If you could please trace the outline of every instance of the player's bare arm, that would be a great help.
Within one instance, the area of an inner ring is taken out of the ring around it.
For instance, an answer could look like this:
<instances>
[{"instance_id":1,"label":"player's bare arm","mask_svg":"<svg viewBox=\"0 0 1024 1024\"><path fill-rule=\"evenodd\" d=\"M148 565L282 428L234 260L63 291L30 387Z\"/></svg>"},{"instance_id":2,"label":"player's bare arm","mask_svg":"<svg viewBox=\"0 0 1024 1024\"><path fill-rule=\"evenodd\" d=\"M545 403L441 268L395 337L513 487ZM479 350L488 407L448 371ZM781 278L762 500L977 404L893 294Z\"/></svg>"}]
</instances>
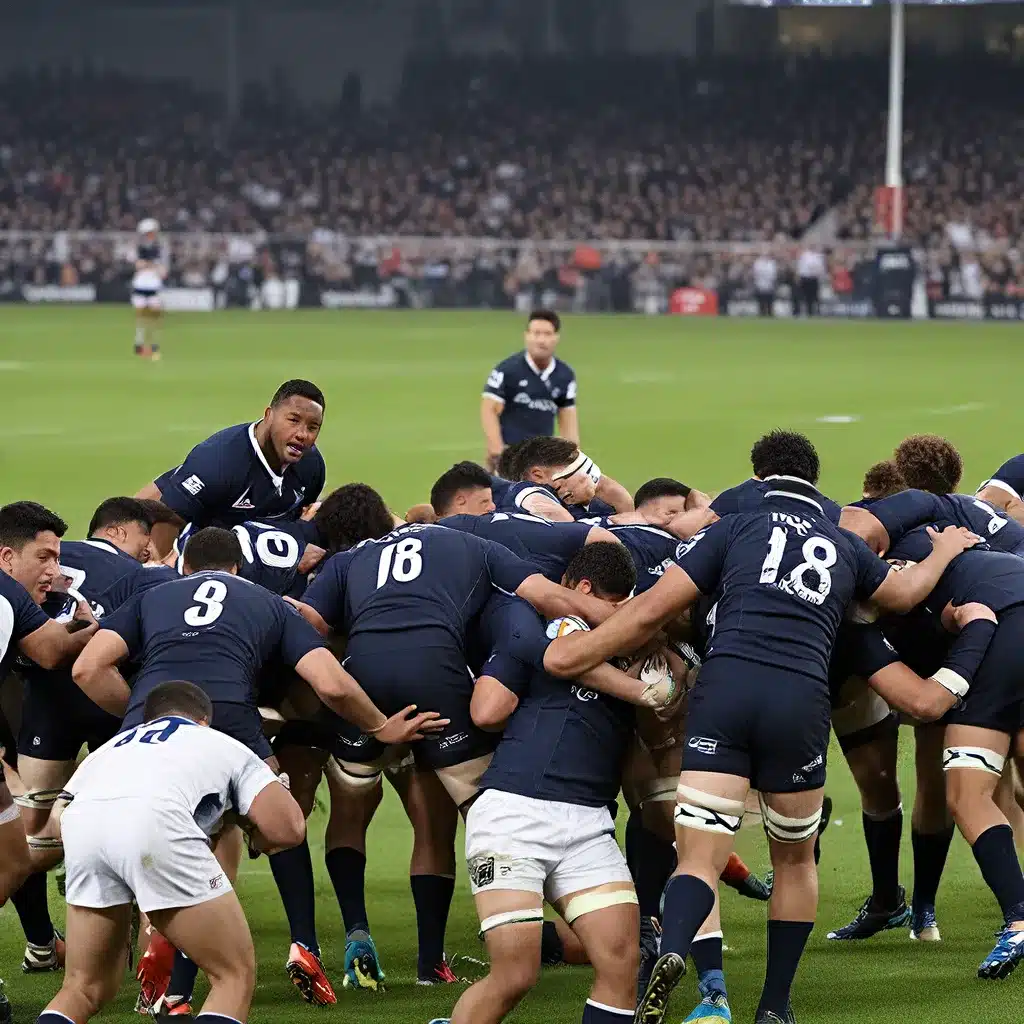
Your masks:
<instances>
[{"instance_id":1,"label":"player's bare arm","mask_svg":"<svg viewBox=\"0 0 1024 1024\"><path fill-rule=\"evenodd\" d=\"M614 606L596 597L555 584L539 573L527 577L516 591L516 595L531 604L540 614L549 619L565 616L576 616L593 625L603 622L614 612Z\"/></svg>"},{"instance_id":2,"label":"player's bare arm","mask_svg":"<svg viewBox=\"0 0 1024 1024\"><path fill-rule=\"evenodd\" d=\"M578 445L580 441L579 425L577 408L574 406L559 408L557 415L558 431L560 436L572 441Z\"/></svg>"},{"instance_id":3,"label":"player's bare arm","mask_svg":"<svg viewBox=\"0 0 1024 1024\"><path fill-rule=\"evenodd\" d=\"M845 506L842 510L839 526L861 537L865 542L876 554L883 556L890 546L890 539L887 531L879 519L867 509L857 506Z\"/></svg>"},{"instance_id":4,"label":"player's bare arm","mask_svg":"<svg viewBox=\"0 0 1024 1024\"><path fill-rule=\"evenodd\" d=\"M120 718L124 716L130 697L130 688L116 666L130 653L123 637L114 631L100 629L90 640L76 660L72 670L73 680L93 702L107 712Z\"/></svg>"},{"instance_id":5,"label":"player's bare arm","mask_svg":"<svg viewBox=\"0 0 1024 1024\"><path fill-rule=\"evenodd\" d=\"M1024 525L1024 501L1004 488L990 483L983 487L977 494L977 498L988 503L994 507L1001 510L1017 522Z\"/></svg>"},{"instance_id":6,"label":"player's bare arm","mask_svg":"<svg viewBox=\"0 0 1024 1024\"><path fill-rule=\"evenodd\" d=\"M480 416L481 426L484 434L488 465L492 471L496 469L497 461L505 447L501 433L500 416L505 404L503 400L493 395L486 393L481 397Z\"/></svg>"},{"instance_id":7,"label":"player's bare arm","mask_svg":"<svg viewBox=\"0 0 1024 1024\"><path fill-rule=\"evenodd\" d=\"M66 624L61 624L51 620L33 632L22 638L18 645L21 652L41 667L47 669L53 669L76 659L98 630L98 624L91 614L86 618L77 618Z\"/></svg>"}]
</instances>

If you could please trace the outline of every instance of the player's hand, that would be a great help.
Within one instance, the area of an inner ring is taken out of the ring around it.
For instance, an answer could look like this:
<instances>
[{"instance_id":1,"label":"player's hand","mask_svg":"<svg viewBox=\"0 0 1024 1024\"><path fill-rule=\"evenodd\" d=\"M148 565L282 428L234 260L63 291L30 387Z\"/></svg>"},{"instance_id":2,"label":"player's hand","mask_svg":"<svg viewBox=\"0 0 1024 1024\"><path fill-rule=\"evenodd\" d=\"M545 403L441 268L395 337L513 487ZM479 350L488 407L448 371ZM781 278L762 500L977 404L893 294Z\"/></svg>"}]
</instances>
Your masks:
<instances>
[{"instance_id":1,"label":"player's hand","mask_svg":"<svg viewBox=\"0 0 1024 1024\"><path fill-rule=\"evenodd\" d=\"M69 595L73 597L76 601L75 610L71 621L83 624L77 628L84 628L90 625L96 624L97 620L88 601L79 594L69 589Z\"/></svg>"},{"instance_id":2,"label":"player's hand","mask_svg":"<svg viewBox=\"0 0 1024 1024\"><path fill-rule=\"evenodd\" d=\"M951 601L943 610L941 618L943 626L950 632L958 632L974 621L989 621L994 623L998 622L997 616L991 608L979 602L968 602L956 607Z\"/></svg>"},{"instance_id":3,"label":"player's hand","mask_svg":"<svg viewBox=\"0 0 1024 1024\"><path fill-rule=\"evenodd\" d=\"M313 544L308 544L305 549L301 559L297 566L297 573L300 575L306 575L323 560L327 553L326 549Z\"/></svg>"},{"instance_id":4,"label":"player's hand","mask_svg":"<svg viewBox=\"0 0 1024 1024\"><path fill-rule=\"evenodd\" d=\"M417 712L417 705L410 705L398 713L390 717L380 729L372 734L374 738L385 744L393 745L418 741L431 734L439 733L450 724L450 719L443 718L436 712Z\"/></svg>"},{"instance_id":5,"label":"player's hand","mask_svg":"<svg viewBox=\"0 0 1024 1024\"><path fill-rule=\"evenodd\" d=\"M982 542L984 539L963 527L948 526L940 532L931 527L926 528L928 535L932 542L934 551L939 553L951 560L964 551Z\"/></svg>"}]
</instances>

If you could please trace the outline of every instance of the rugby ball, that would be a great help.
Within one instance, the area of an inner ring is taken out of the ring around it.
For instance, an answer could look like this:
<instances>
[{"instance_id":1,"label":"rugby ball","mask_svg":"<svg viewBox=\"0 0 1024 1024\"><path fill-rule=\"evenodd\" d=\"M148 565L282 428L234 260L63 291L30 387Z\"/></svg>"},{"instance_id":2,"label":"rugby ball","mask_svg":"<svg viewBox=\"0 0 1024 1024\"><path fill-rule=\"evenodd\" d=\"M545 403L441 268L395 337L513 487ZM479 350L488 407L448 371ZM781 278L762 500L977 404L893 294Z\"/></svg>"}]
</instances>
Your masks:
<instances>
[{"instance_id":1,"label":"rugby ball","mask_svg":"<svg viewBox=\"0 0 1024 1024\"><path fill-rule=\"evenodd\" d=\"M564 616L552 620L547 624L546 635L548 639L554 639L578 631L588 631L591 627L583 620L574 616Z\"/></svg>"}]
</instances>

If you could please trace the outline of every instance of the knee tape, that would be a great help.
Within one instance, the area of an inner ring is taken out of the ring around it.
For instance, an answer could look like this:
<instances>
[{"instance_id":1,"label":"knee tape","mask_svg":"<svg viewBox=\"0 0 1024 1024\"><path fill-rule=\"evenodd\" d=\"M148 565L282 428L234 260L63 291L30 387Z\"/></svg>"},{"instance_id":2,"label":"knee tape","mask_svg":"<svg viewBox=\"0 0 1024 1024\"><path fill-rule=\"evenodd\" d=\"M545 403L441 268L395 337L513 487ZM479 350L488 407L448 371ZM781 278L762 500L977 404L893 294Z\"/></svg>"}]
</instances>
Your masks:
<instances>
[{"instance_id":1,"label":"knee tape","mask_svg":"<svg viewBox=\"0 0 1024 1024\"><path fill-rule=\"evenodd\" d=\"M820 806L814 814L803 818L791 818L774 811L766 802L763 795L759 793L759 801L765 828L771 838L784 843L796 843L803 842L815 836L821 821L822 813Z\"/></svg>"},{"instance_id":2,"label":"knee tape","mask_svg":"<svg viewBox=\"0 0 1024 1024\"><path fill-rule=\"evenodd\" d=\"M33 790L21 795L14 797L14 801L18 806L33 810L49 810L64 790L62 788L46 790Z\"/></svg>"},{"instance_id":3,"label":"knee tape","mask_svg":"<svg viewBox=\"0 0 1024 1024\"><path fill-rule=\"evenodd\" d=\"M743 818L745 806L743 801L724 798L685 786L679 785L677 789L677 801L674 818L677 826L728 835L738 834Z\"/></svg>"},{"instance_id":4,"label":"knee tape","mask_svg":"<svg viewBox=\"0 0 1024 1024\"><path fill-rule=\"evenodd\" d=\"M493 915L482 920L479 933L480 937L497 928L514 924L543 924L544 914L542 906L537 908L517 910Z\"/></svg>"},{"instance_id":5,"label":"knee tape","mask_svg":"<svg viewBox=\"0 0 1024 1024\"><path fill-rule=\"evenodd\" d=\"M567 924L571 924L580 917L593 912L616 906L632 904L638 906L638 899L634 889L616 891L585 894L575 897L569 901L562 916Z\"/></svg>"},{"instance_id":6,"label":"knee tape","mask_svg":"<svg viewBox=\"0 0 1024 1024\"><path fill-rule=\"evenodd\" d=\"M955 769L972 769L984 771L1001 777L1006 761L1006 757L988 749L979 747L958 746L944 749L943 754L943 771L949 771Z\"/></svg>"},{"instance_id":7,"label":"knee tape","mask_svg":"<svg viewBox=\"0 0 1024 1024\"><path fill-rule=\"evenodd\" d=\"M30 835L26 837L27 844L31 850L42 850L63 849L62 839L56 838L47 838Z\"/></svg>"},{"instance_id":8,"label":"knee tape","mask_svg":"<svg viewBox=\"0 0 1024 1024\"><path fill-rule=\"evenodd\" d=\"M662 778L652 781L646 788L646 792L642 793L639 803L640 808L647 803L668 802L676 799L677 787L677 778Z\"/></svg>"},{"instance_id":9,"label":"knee tape","mask_svg":"<svg viewBox=\"0 0 1024 1024\"><path fill-rule=\"evenodd\" d=\"M372 764L364 764L347 762L334 758L333 765L335 770L331 773L338 782L348 789L355 791L362 792L373 788L381 782L382 770L379 766Z\"/></svg>"}]
</instances>

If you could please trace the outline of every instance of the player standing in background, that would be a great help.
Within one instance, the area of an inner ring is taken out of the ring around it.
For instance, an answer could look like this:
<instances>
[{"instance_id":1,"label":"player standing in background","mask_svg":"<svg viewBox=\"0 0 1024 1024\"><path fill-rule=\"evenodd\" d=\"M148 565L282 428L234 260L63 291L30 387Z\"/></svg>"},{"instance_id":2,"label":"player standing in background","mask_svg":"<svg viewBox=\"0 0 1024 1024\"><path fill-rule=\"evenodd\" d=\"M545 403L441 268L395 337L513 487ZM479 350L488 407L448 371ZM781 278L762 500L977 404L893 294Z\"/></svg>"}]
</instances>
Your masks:
<instances>
[{"instance_id":1,"label":"player standing in background","mask_svg":"<svg viewBox=\"0 0 1024 1024\"><path fill-rule=\"evenodd\" d=\"M160 348L156 341L157 329L162 313L161 293L168 268L163 263L158 233L159 225L155 219L147 218L139 223L137 231L139 240L132 283L132 304L136 312L136 320L134 350L135 354L155 361L160 359Z\"/></svg>"},{"instance_id":2,"label":"player standing in background","mask_svg":"<svg viewBox=\"0 0 1024 1024\"><path fill-rule=\"evenodd\" d=\"M497 365L488 377L481 403L481 422L484 434L489 468L495 471L498 459L506 446L529 437L554 434L556 418L560 436L579 444L579 429L576 408L576 378L571 366L555 359L554 352L560 340L560 318L556 312L538 309L530 314L525 334L525 351L512 355Z\"/></svg>"}]
</instances>

